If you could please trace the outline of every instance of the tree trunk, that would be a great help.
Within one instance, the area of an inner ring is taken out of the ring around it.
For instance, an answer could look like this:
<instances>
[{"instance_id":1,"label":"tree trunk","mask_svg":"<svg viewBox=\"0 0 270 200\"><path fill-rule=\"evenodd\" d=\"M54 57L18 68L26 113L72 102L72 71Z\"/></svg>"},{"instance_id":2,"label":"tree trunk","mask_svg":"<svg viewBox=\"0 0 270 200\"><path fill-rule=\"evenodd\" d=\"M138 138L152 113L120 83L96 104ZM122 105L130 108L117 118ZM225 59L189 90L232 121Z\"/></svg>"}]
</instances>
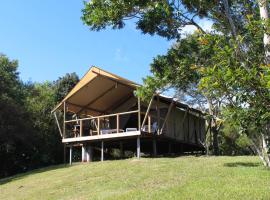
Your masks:
<instances>
[{"instance_id":1,"label":"tree trunk","mask_svg":"<svg viewBox=\"0 0 270 200\"><path fill-rule=\"evenodd\" d=\"M258 2L260 11L260 15L261 19L264 23L264 28L266 29L270 29L269 28L267 25L269 20L269 11L268 9L269 5L268 0L259 0ZM265 56L265 60L266 64L270 64L270 49L269 51L270 43L270 36L265 29L264 35L263 42L264 42Z\"/></svg>"},{"instance_id":2,"label":"tree trunk","mask_svg":"<svg viewBox=\"0 0 270 200\"><path fill-rule=\"evenodd\" d=\"M235 38L237 37L236 28L232 19L229 8L228 0L223 0L224 8L225 8L224 11L225 9L225 14L228 20L232 33L233 37Z\"/></svg>"},{"instance_id":3,"label":"tree trunk","mask_svg":"<svg viewBox=\"0 0 270 200\"><path fill-rule=\"evenodd\" d=\"M262 136L255 140L253 138L252 142L253 140L253 147L258 155L262 161L264 165L264 166L269 167L270 167L270 158L268 152L269 149L268 148L266 144L265 137L262 133L261 135Z\"/></svg>"},{"instance_id":4,"label":"tree trunk","mask_svg":"<svg viewBox=\"0 0 270 200\"><path fill-rule=\"evenodd\" d=\"M213 134L213 145L214 155L219 155L219 151L218 136L219 131L218 128L217 121L216 123L217 112L215 112L215 109L211 100L212 99L207 99L208 105L209 114L213 117L212 118L210 122L210 136L212 132Z\"/></svg>"},{"instance_id":5,"label":"tree trunk","mask_svg":"<svg viewBox=\"0 0 270 200\"><path fill-rule=\"evenodd\" d=\"M216 126L214 126L212 127L213 137L213 145L214 155L219 155L219 150L218 135L218 130Z\"/></svg>"}]
</instances>

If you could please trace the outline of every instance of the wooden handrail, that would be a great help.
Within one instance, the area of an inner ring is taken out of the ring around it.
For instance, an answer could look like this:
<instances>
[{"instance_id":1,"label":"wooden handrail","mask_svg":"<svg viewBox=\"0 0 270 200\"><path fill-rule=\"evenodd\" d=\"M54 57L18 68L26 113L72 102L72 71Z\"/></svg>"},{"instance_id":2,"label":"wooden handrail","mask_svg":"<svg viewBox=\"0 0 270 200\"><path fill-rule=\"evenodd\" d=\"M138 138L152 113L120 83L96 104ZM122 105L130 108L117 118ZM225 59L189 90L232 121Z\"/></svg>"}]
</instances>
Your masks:
<instances>
[{"instance_id":1,"label":"wooden handrail","mask_svg":"<svg viewBox=\"0 0 270 200\"><path fill-rule=\"evenodd\" d=\"M111 117L119 115L125 115L129 114L138 113L139 111L140 110L136 110L134 111L130 111L119 113L110 114L106 115L97 116L93 117L85 118L70 120L65 121L65 123L77 122L78 120L80 121L89 120L96 119L100 118Z\"/></svg>"}]
</instances>

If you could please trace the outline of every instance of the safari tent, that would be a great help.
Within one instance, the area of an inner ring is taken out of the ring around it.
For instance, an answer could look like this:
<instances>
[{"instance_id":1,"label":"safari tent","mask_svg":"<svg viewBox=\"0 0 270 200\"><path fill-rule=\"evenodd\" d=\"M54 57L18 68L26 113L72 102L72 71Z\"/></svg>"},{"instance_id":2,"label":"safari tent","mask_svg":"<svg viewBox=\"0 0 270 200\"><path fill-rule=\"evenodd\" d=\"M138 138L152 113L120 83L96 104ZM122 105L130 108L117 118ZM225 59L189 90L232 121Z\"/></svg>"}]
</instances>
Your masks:
<instances>
[{"instance_id":1,"label":"safari tent","mask_svg":"<svg viewBox=\"0 0 270 200\"><path fill-rule=\"evenodd\" d=\"M65 149L69 147L70 163L72 162L72 149L76 147L81 148L81 155L82 161L91 161L97 154L102 161L105 155L109 154L110 149L119 149L122 156L127 151L135 152L138 158L142 153L152 155L172 153L180 153L198 151L204 151L203 144L205 140L205 122L204 113L172 98L157 94L153 94L151 100L146 102L142 101L135 95L135 91L140 85L96 67L92 67L82 78L78 83L56 107L51 111L54 115Z\"/></svg>"}]
</instances>

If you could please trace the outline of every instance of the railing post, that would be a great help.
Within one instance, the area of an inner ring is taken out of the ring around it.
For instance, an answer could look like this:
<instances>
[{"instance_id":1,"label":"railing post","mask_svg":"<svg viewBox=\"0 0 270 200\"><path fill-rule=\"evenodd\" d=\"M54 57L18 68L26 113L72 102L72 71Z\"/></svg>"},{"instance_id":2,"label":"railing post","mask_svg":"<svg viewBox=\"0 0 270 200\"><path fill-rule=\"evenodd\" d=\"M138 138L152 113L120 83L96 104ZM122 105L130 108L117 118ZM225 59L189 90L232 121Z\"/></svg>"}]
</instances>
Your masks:
<instances>
[{"instance_id":1,"label":"railing post","mask_svg":"<svg viewBox=\"0 0 270 200\"><path fill-rule=\"evenodd\" d=\"M117 114L116 117L117 118L116 122L117 124L116 125L117 129L117 133L119 133L119 114Z\"/></svg>"},{"instance_id":2,"label":"railing post","mask_svg":"<svg viewBox=\"0 0 270 200\"><path fill-rule=\"evenodd\" d=\"M98 119L98 125L97 130L97 134L100 135L100 117L96 118Z\"/></svg>"},{"instance_id":3,"label":"railing post","mask_svg":"<svg viewBox=\"0 0 270 200\"><path fill-rule=\"evenodd\" d=\"M83 131L83 122L84 121L80 120L80 137L82 137Z\"/></svg>"},{"instance_id":4,"label":"railing post","mask_svg":"<svg viewBox=\"0 0 270 200\"><path fill-rule=\"evenodd\" d=\"M63 107L64 107L63 110L64 114L63 112L63 139L66 138L66 103L64 100Z\"/></svg>"},{"instance_id":5,"label":"railing post","mask_svg":"<svg viewBox=\"0 0 270 200\"><path fill-rule=\"evenodd\" d=\"M138 99L138 130L141 131L141 101L139 96Z\"/></svg>"},{"instance_id":6,"label":"railing post","mask_svg":"<svg viewBox=\"0 0 270 200\"><path fill-rule=\"evenodd\" d=\"M151 117L152 116L148 115L148 133L151 133Z\"/></svg>"}]
</instances>

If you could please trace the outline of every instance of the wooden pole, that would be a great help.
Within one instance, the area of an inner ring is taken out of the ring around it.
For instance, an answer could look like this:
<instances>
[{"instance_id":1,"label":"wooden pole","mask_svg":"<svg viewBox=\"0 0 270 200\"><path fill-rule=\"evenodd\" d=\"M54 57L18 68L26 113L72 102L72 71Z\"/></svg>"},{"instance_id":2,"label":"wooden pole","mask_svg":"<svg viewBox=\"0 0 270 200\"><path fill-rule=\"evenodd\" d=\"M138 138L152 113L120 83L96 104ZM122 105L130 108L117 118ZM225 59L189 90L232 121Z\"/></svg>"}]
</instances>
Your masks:
<instances>
[{"instance_id":1,"label":"wooden pole","mask_svg":"<svg viewBox=\"0 0 270 200\"><path fill-rule=\"evenodd\" d=\"M123 158L124 156L123 146L123 142L121 140L120 143L120 157Z\"/></svg>"},{"instance_id":2,"label":"wooden pole","mask_svg":"<svg viewBox=\"0 0 270 200\"><path fill-rule=\"evenodd\" d=\"M64 144L64 154L63 157L64 155L63 161L65 165L66 163L66 144Z\"/></svg>"},{"instance_id":3,"label":"wooden pole","mask_svg":"<svg viewBox=\"0 0 270 200\"><path fill-rule=\"evenodd\" d=\"M102 139L101 144L101 161L104 161L104 141Z\"/></svg>"},{"instance_id":4,"label":"wooden pole","mask_svg":"<svg viewBox=\"0 0 270 200\"><path fill-rule=\"evenodd\" d=\"M156 95L153 95L148 106L145 116L143 120L143 122L141 126L143 127L145 125L147 117L150 111L154 97Z\"/></svg>"},{"instance_id":5,"label":"wooden pole","mask_svg":"<svg viewBox=\"0 0 270 200\"><path fill-rule=\"evenodd\" d=\"M153 139L153 156L155 157L157 155L157 151L156 140L156 136L154 136Z\"/></svg>"},{"instance_id":6,"label":"wooden pole","mask_svg":"<svg viewBox=\"0 0 270 200\"><path fill-rule=\"evenodd\" d=\"M157 98L157 108L158 122L157 121L158 125L157 135L159 135L160 131L160 100L158 95Z\"/></svg>"},{"instance_id":7,"label":"wooden pole","mask_svg":"<svg viewBox=\"0 0 270 200\"><path fill-rule=\"evenodd\" d=\"M72 162L72 146L70 146L70 154L69 163L71 166Z\"/></svg>"},{"instance_id":8,"label":"wooden pole","mask_svg":"<svg viewBox=\"0 0 270 200\"><path fill-rule=\"evenodd\" d=\"M173 143L169 142L168 153L171 154L172 152L172 144Z\"/></svg>"},{"instance_id":9,"label":"wooden pole","mask_svg":"<svg viewBox=\"0 0 270 200\"><path fill-rule=\"evenodd\" d=\"M137 157L139 160L140 156L140 136L138 136L137 139Z\"/></svg>"},{"instance_id":10,"label":"wooden pole","mask_svg":"<svg viewBox=\"0 0 270 200\"><path fill-rule=\"evenodd\" d=\"M116 121L117 125L116 123L117 130L117 133L119 133L119 125L120 127L119 122L119 114L117 114L116 119L117 119Z\"/></svg>"},{"instance_id":11,"label":"wooden pole","mask_svg":"<svg viewBox=\"0 0 270 200\"><path fill-rule=\"evenodd\" d=\"M64 107L63 112L64 110L63 117L63 138L66 138L66 123L65 125L66 117L66 102L64 101L63 105Z\"/></svg>"},{"instance_id":12,"label":"wooden pole","mask_svg":"<svg viewBox=\"0 0 270 200\"><path fill-rule=\"evenodd\" d=\"M190 141L190 119L189 110L187 113L188 124L187 122L188 126L188 140L186 141Z\"/></svg>"},{"instance_id":13,"label":"wooden pole","mask_svg":"<svg viewBox=\"0 0 270 200\"><path fill-rule=\"evenodd\" d=\"M148 115L148 133L151 133L151 117L152 116Z\"/></svg>"},{"instance_id":14,"label":"wooden pole","mask_svg":"<svg viewBox=\"0 0 270 200\"><path fill-rule=\"evenodd\" d=\"M61 135L62 138L63 136L62 131L60 127L60 126L56 113L56 111L53 113L58 127L60 135Z\"/></svg>"},{"instance_id":15,"label":"wooden pole","mask_svg":"<svg viewBox=\"0 0 270 200\"><path fill-rule=\"evenodd\" d=\"M168 119L171 112L171 110L174 104L174 102L172 101L168 109L168 112L167 113L164 121L162 127L160 131L160 133L161 135L166 124Z\"/></svg>"},{"instance_id":16,"label":"wooden pole","mask_svg":"<svg viewBox=\"0 0 270 200\"><path fill-rule=\"evenodd\" d=\"M89 145L87 149L88 152L87 157L87 162L91 162L93 159L93 149L91 145Z\"/></svg>"},{"instance_id":17,"label":"wooden pole","mask_svg":"<svg viewBox=\"0 0 270 200\"><path fill-rule=\"evenodd\" d=\"M86 158L86 147L87 146L83 145L82 145L81 149L82 147L81 156L81 162L85 162L86 160L85 156Z\"/></svg>"},{"instance_id":18,"label":"wooden pole","mask_svg":"<svg viewBox=\"0 0 270 200\"><path fill-rule=\"evenodd\" d=\"M141 131L141 102L139 96L138 99L138 130Z\"/></svg>"},{"instance_id":19,"label":"wooden pole","mask_svg":"<svg viewBox=\"0 0 270 200\"><path fill-rule=\"evenodd\" d=\"M97 118L98 120L97 133L99 136L100 134L100 117Z\"/></svg>"},{"instance_id":20,"label":"wooden pole","mask_svg":"<svg viewBox=\"0 0 270 200\"><path fill-rule=\"evenodd\" d=\"M82 137L83 133L83 122L84 121L80 120L80 137Z\"/></svg>"}]
</instances>

